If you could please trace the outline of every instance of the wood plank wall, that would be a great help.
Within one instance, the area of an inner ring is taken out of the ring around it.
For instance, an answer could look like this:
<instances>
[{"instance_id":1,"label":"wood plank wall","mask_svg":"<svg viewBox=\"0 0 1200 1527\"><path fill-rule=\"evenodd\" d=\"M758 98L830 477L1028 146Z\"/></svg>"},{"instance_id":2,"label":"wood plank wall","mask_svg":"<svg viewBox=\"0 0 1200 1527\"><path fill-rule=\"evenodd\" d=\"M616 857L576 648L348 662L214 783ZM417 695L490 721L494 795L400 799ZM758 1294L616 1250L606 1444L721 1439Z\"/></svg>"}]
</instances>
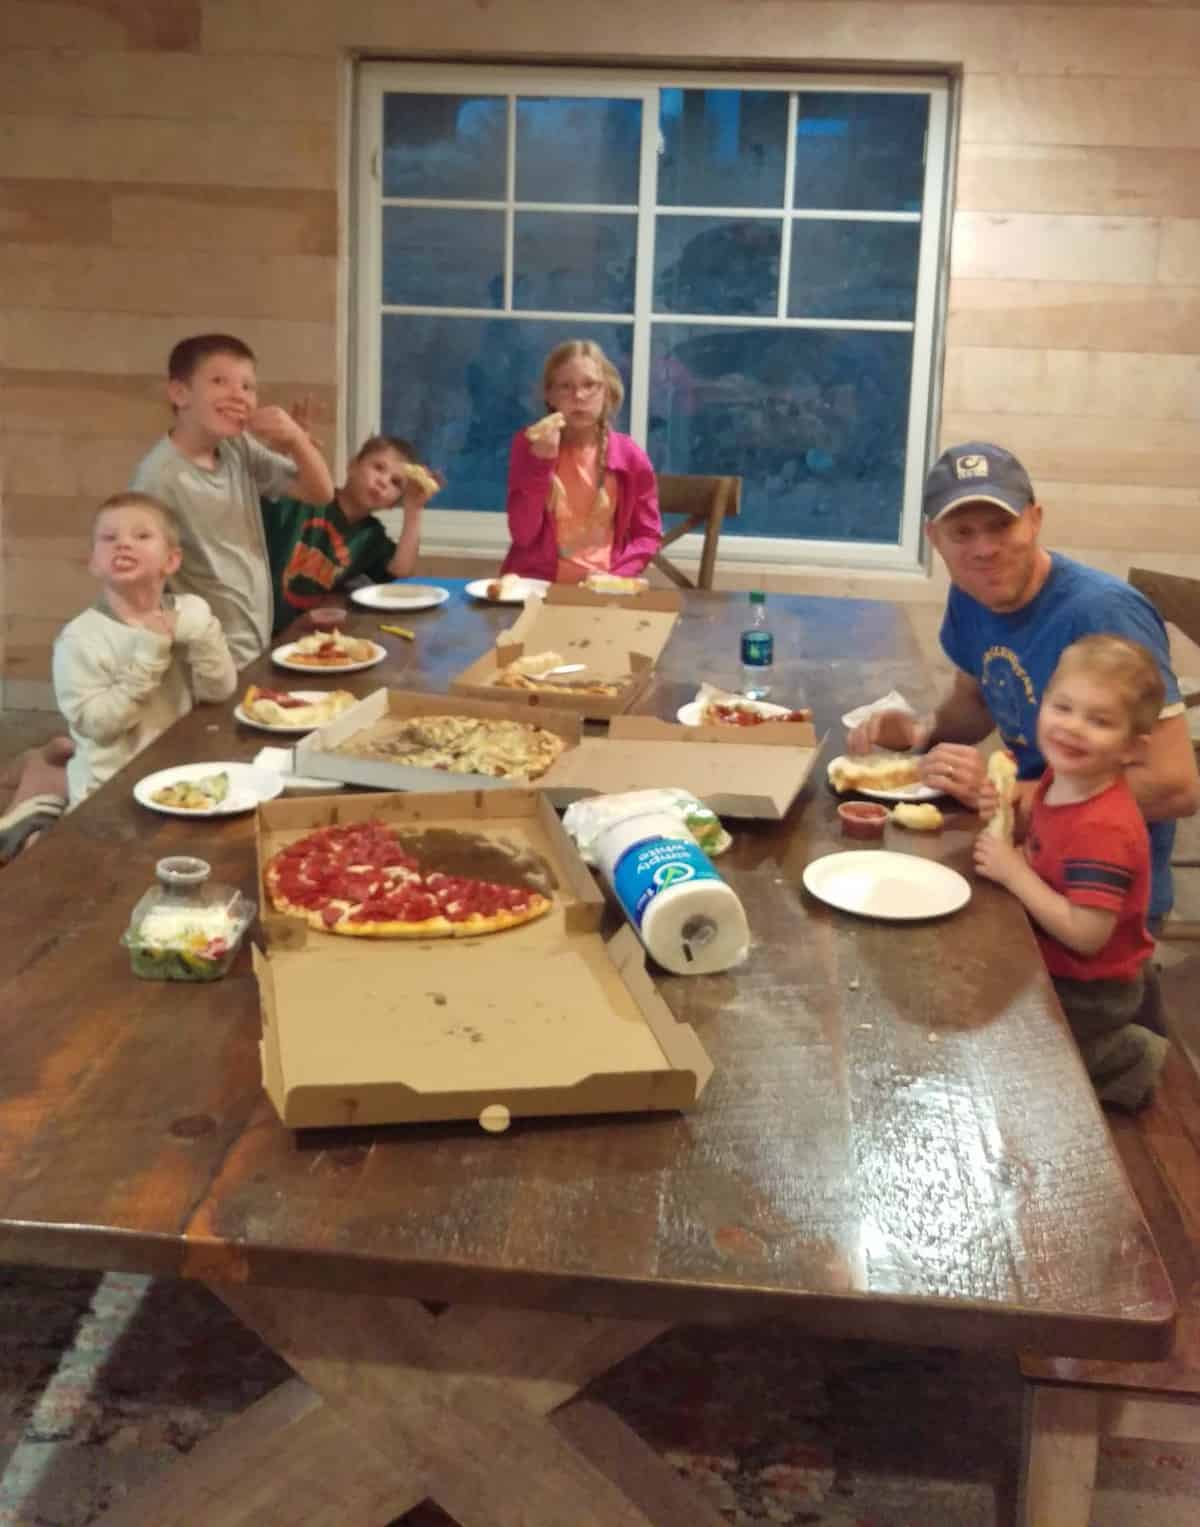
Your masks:
<instances>
[{"instance_id":1,"label":"wood plank wall","mask_svg":"<svg viewBox=\"0 0 1200 1527\"><path fill-rule=\"evenodd\" d=\"M1048 538L1092 562L1123 572L1132 560L1200 574L1200 0L1026 5L820 0L618 0L564 12L527 0L418 6L366 0L6 0L0 94L0 332L5 366L0 414L0 673L7 705L46 703L50 640L93 593L84 565L89 517L166 424L161 375L169 345L187 331L229 328L255 346L266 395L285 402L300 391L316 392L332 424L339 383L338 289L344 275L338 205L346 180L344 84L353 55L780 67L784 64L940 68L962 75L962 98L941 432L944 442L983 435L1006 443L1025 459L1048 511ZM796 571L772 574L767 585L940 600L944 580Z\"/></svg>"}]
</instances>

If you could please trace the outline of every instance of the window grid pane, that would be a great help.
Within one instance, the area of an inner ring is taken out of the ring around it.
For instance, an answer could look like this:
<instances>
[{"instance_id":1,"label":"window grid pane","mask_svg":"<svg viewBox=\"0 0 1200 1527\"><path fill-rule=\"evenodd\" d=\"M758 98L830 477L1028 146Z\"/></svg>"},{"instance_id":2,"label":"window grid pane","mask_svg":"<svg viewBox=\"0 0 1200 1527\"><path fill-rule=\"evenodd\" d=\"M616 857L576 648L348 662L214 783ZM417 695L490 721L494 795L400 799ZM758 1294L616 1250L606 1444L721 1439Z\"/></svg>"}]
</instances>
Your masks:
<instances>
[{"instance_id":1,"label":"window grid pane","mask_svg":"<svg viewBox=\"0 0 1200 1527\"><path fill-rule=\"evenodd\" d=\"M542 407L527 385L548 349L565 337L591 335L604 345L638 396L630 360L640 353L645 443L659 471L736 472L744 478L743 515L728 534L895 544L901 537L910 411L929 91L663 86L648 104L615 94L574 95L563 93L383 91L384 151L381 163L382 312L378 310L382 427L411 435L450 478L443 502L501 511L509 438ZM639 286L638 246L654 263ZM661 129L656 162L641 137ZM648 214L654 231L647 242L636 230ZM427 163L414 144L426 136Z\"/></svg>"}]
</instances>

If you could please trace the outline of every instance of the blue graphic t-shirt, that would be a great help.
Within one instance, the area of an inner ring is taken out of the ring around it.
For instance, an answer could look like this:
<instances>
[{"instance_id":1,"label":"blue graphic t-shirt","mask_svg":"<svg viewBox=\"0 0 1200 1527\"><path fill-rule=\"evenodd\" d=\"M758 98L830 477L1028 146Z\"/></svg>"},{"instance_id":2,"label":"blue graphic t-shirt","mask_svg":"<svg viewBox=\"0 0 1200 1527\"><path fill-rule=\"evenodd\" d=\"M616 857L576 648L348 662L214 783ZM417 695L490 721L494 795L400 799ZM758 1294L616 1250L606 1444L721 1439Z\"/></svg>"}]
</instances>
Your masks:
<instances>
[{"instance_id":1,"label":"blue graphic t-shirt","mask_svg":"<svg viewBox=\"0 0 1200 1527\"><path fill-rule=\"evenodd\" d=\"M1154 655L1164 679L1167 707L1180 705L1180 690L1171 668L1167 635L1161 616L1136 588L1111 575L1051 552L1052 568L1041 590L1030 603L1011 613L995 613L955 586L951 588L941 632L941 644L953 663L978 682L1003 741L1016 758L1020 779L1039 778L1046 766L1036 744L1036 717L1041 698L1063 650L1078 638L1095 633L1113 633L1141 643ZM1172 896L1169 862L1175 836L1173 820L1148 824L1154 872L1150 918L1163 916L1170 908Z\"/></svg>"}]
</instances>

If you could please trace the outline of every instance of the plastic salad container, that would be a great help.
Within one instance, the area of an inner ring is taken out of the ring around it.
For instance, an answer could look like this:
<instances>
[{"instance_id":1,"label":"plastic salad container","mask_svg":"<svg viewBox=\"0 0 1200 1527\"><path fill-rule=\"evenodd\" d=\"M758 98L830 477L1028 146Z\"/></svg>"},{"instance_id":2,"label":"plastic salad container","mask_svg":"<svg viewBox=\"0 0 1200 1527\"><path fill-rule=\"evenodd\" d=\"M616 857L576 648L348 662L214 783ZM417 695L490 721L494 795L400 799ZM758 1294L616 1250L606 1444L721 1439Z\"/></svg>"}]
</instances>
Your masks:
<instances>
[{"instance_id":1,"label":"plastic salad container","mask_svg":"<svg viewBox=\"0 0 1200 1527\"><path fill-rule=\"evenodd\" d=\"M256 904L234 887L209 883L211 868L207 862L190 856L174 856L158 860L156 871L158 882L138 900L122 942L129 951L134 975L147 980L211 981L224 977L233 962L245 932L256 914Z\"/></svg>"}]
</instances>

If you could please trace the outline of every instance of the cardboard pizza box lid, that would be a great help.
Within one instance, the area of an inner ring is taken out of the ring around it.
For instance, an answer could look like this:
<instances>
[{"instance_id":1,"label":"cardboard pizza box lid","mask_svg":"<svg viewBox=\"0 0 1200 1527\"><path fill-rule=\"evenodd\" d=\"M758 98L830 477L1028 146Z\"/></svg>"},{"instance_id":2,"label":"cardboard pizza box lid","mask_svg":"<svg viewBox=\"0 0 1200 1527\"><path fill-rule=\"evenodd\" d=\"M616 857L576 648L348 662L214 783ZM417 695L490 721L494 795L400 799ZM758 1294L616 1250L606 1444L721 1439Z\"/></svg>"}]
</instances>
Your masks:
<instances>
[{"instance_id":1,"label":"cardboard pizza box lid","mask_svg":"<svg viewBox=\"0 0 1200 1527\"><path fill-rule=\"evenodd\" d=\"M297 774L388 790L413 790L460 791L510 789L514 781L482 774L452 774L432 768L416 768L390 760L363 757L331 751L340 744L386 718L431 715L467 715L533 724L563 737L569 749L577 745L583 732L580 716L540 704L532 715L528 706L497 699L495 690L487 700L420 692L379 689L318 730L302 739L294 748L294 767ZM521 787L529 782L523 780L515 782Z\"/></svg>"},{"instance_id":2,"label":"cardboard pizza box lid","mask_svg":"<svg viewBox=\"0 0 1200 1527\"><path fill-rule=\"evenodd\" d=\"M646 717L615 717L606 738L584 738L577 747L560 757L538 784L555 806L563 807L585 796L672 785L690 791L721 816L778 820L785 816L805 786L824 744L810 723L781 723L750 729L726 726L690 727Z\"/></svg>"},{"instance_id":3,"label":"cardboard pizza box lid","mask_svg":"<svg viewBox=\"0 0 1200 1527\"><path fill-rule=\"evenodd\" d=\"M265 1088L284 1124L295 1127L545 1115L678 1109L693 1105L711 1076L711 1063L691 1028L676 1021L647 972L645 951L627 925L607 944L600 933L604 899L547 801L536 791L280 799L260 805L255 826L259 873L275 850L318 826L376 818L420 831L463 830L496 844L498 851L536 854L554 878L554 905L545 917L502 934L467 939L356 939L324 934L267 908L263 921L267 951L253 953L264 1019L260 1049Z\"/></svg>"},{"instance_id":4,"label":"cardboard pizza box lid","mask_svg":"<svg viewBox=\"0 0 1200 1527\"><path fill-rule=\"evenodd\" d=\"M451 692L494 698L498 692L526 706L538 701L601 720L623 713L641 697L677 622L681 605L678 594L660 591L637 596L596 595L572 586L553 585L544 599L530 600L512 626L498 636L496 644L450 681ZM558 652L563 662L586 662L590 677L623 685L617 695L572 694L569 690L550 696L533 691L497 690L493 682L498 672L518 657L548 651Z\"/></svg>"}]
</instances>

